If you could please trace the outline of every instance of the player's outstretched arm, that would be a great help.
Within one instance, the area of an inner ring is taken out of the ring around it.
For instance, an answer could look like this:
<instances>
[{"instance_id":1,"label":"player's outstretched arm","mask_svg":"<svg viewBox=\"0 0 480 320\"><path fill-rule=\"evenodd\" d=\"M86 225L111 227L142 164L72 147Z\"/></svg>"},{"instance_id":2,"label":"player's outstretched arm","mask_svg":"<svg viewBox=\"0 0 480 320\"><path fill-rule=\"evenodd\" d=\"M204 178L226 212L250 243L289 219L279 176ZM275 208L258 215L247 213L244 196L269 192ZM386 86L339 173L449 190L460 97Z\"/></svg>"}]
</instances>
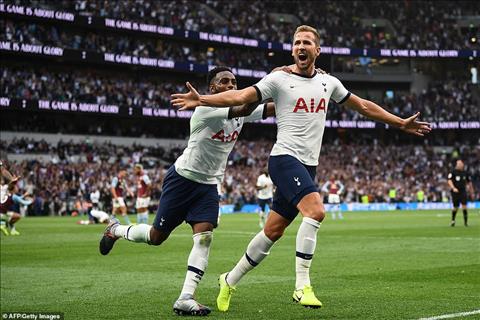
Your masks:
<instances>
[{"instance_id":1,"label":"player's outstretched arm","mask_svg":"<svg viewBox=\"0 0 480 320\"><path fill-rule=\"evenodd\" d=\"M229 108L228 118L230 119L238 117L244 117L248 116L257 108L260 103L258 102L254 102L254 103L242 105L243 106L234 106ZM266 117L275 116L275 104L272 102L268 102L266 105L267 110L266 111Z\"/></svg>"},{"instance_id":2,"label":"player's outstretched arm","mask_svg":"<svg viewBox=\"0 0 480 320\"><path fill-rule=\"evenodd\" d=\"M417 121L417 119L420 114L419 112L408 118L403 119L387 111L373 102L359 97L353 94L351 94L344 104L346 106L355 110L361 114L373 120L379 121L400 129L408 133L419 136L423 136L431 131L431 127L429 123Z\"/></svg>"},{"instance_id":3,"label":"player's outstretched arm","mask_svg":"<svg viewBox=\"0 0 480 320\"><path fill-rule=\"evenodd\" d=\"M184 94L178 93L172 95L172 99L171 101L173 105L181 110L193 109L199 106L229 107L252 103L258 101L257 93L254 87L250 87L240 90L229 90L221 93L210 95L200 95L192 85L188 81L186 85L190 92Z\"/></svg>"}]
</instances>

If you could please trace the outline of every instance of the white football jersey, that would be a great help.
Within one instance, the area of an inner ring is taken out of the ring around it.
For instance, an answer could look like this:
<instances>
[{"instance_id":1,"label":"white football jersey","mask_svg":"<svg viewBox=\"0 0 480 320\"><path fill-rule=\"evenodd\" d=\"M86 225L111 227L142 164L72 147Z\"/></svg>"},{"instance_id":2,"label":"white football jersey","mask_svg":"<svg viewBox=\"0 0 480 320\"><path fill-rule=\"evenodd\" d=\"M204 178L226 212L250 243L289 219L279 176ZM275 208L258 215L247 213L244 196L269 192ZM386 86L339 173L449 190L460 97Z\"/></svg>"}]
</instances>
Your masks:
<instances>
[{"instance_id":1,"label":"white football jersey","mask_svg":"<svg viewBox=\"0 0 480 320\"><path fill-rule=\"evenodd\" d=\"M229 108L218 108L201 106L196 108L190 121L190 135L187 147L175 163L175 168L178 174L193 181L206 184L217 184L222 182L228 157L241 131L244 122L250 122L262 119L264 112L264 105L260 104L249 116L230 119L228 119Z\"/></svg>"},{"instance_id":2,"label":"white football jersey","mask_svg":"<svg viewBox=\"0 0 480 320\"><path fill-rule=\"evenodd\" d=\"M290 155L296 158L305 165L316 166L318 162L324 130L327 110L330 98L338 103L342 103L348 99L350 93L337 78L327 74L321 74L315 73L311 78L293 73L289 73L278 71L266 76L254 86L262 101L270 98L274 99L277 122L277 140L271 152L271 156L280 155Z\"/></svg>"},{"instance_id":3,"label":"white football jersey","mask_svg":"<svg viewBox=\"0 0 480 320\"><path fill-rule=\"evenodd\" d=\"M257 184L256 182L257 187L266 187L257 191L257 197L264 200L273 198L273 183L270 177L269 176L267 177L264 173L257 178Z\"/></svg>"},{"instance_id":4,"label":"white football jersey","mask_svg":"<svg viewBox=\"0 0 480 320\"><path fill-rule=\"evenodd\" d=\"M96 192L91 192L90 195L90 199L93 204L98 204L100 199L100 194L99 190L94 191Z\"/></svg>"},{"instance_id":5,"label":"white football jersey","mask_svg":"<svg viewBox=\"0 0 480 320\"><path fill-rule=\"evenodd\" d=\"M6 202L8 198L9 194L8 189L8 184L3 184L5 185L0 185L0 203L2 203L2 204Z\"/></svg>"}]
</instances>

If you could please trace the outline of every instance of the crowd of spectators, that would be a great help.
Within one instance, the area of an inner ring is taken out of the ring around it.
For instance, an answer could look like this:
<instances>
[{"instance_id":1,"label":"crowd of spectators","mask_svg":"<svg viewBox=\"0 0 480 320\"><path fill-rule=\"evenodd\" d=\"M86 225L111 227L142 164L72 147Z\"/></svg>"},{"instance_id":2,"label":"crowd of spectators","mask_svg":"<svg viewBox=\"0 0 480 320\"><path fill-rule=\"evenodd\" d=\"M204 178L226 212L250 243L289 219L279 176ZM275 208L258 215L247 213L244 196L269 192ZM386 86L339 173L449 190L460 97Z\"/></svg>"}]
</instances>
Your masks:
<instances>
[{"instance_id":1,"label":"crowd of spectators","mask_svg":"<svg viewBox=\"0 0 480 320\"><path fill-rule=\"evenodd\" d=\"M87 29L82 30L65 28L61 26L51 25L44 25L32 22L26 22L6 19L8 20L0 20L0 28L5 31L0 36L0 41L7 41L50 46L103 53L111 53L142 57L147 57L180 62L187 62L208 65L228 65L233 67L264 70L273 69L265 55L265 51L245 48L241 50L230 47L220 47L200 43L167 41L164 39L147 37L112 35L93 32Z\"/></svg>"},{"instance_id":2,"label":"crowd of spectators","mask_svg":"<svg viewBox=\"0 0 480 320\"><path fill-rule=\"evenodd\" d=\"M164 167L174 162L181 153L184 147L173 144L167 149L161 146L149 147L139 145L121 146L110 143L94 143L88 140L81 143L60 140L57 144L53 145L43 140L20 138L8 142L0 140L0 153L20 155L35 154L36 156L20 162L12 162L8 163L9 170L16 175L20 176L19 186L20 192L26 192L34 198L34 203L29 209L29 213L35 215L70 214L74 212L81 213L86 209L90 193L96 190L100 191L103 210L111 212L111 199L110 186L112 178L122 169L128 169L127 185L131 191L135 192L135 177L133 173L133 164L143 163L152 181L152 197L156 202L160 198L162 181L165 173ZM127 201L132 212L135 199L129 197ZM38 155L48 156L41 159Z\"/></svg>"},{"instance_id":3,"label":"crowd of spectators","mask_svg":"<svg viewBox=\"0 0 480 320\"><path fill-rule=\"evenodd\" d=\"M333 176L343 182L346 190L342 196L344 202L362 202L362 196L368 196L370 202L410 202L417 201L417 191L424 191L426 201L440 202L449 200L449 188L447 184L448 171L452 169L453 160L461 156L467 164L467 169L475 184L473 199L480 200L480 148L459 147L450 153L443 153L430 146L414 145L399 146L391 145L385 146L375 143L366 145L333 143L322 146L316 178L319 187ZM255 198L255 182L257 178L267 166L268 158L273 142L267 141L260 141L251 142L239 141L236 145L230 156L225 177L224 188L227 201L236 204L251 203ZM392 189L396 189L396 199L390 199L388 192Z\"/></svg>"},{"instance_id":4,"label":"crowd of spectators","mask_svg":"<svg viewBox=\"0 0 480 320\"><path fill-rule=\"evenodd\" d=\"M136 146L122 147L109 144L99 145L88 143L59 142L55 147L44 141L16 139L8 143L4 141L0 143L0 151L12 154L31 153L49 154L51 158L42 162L35 160L7 163L10 171L21 176L20 189L34 196L35 202L30 211L34 214L68 214L79 209L79 203L88 200L88 194L95 189L100 189L105 210L108 210L111 202L109 189L111 180L121 168L128 168L128 185L135 186L132 168L134 163L144 163L153 182L153 198L155 203L160 197L162 180L167 168L181 153L182 149L178 146L168 149ZM322 146L316 180L319 187L333 176L345 184L345 191L342 197L344 202L362 202L367 195L369 202L417 202L417 191L424 191L425 201L442 202L449 201L449 189L447 183L447 175L455 159L461 157L466 163L468 172L473 180L475 192L471 199L480 200L480 148L461 146L445 152L427 145L385 146L375 142L367 145L355 144L341 144L337 142ZM267 166L268 158L273 141L241 141L237 143L229 157L224 182L222 186L222 204L234 204L237 211L245 204L256 202L255 182L257 178ZM396 197L391 199L388 192L392 189L396 189ZM147 160L157 157L158 161ZM134 199L128 199L131 205Z\"/></svg>"},{"instance_id":5,"label":"crowd of spectators","mask_svg":"<svg viewBox=\"0 0 480 320\"><path fill-rule=\"evenodd\" d=\"M235 35L270 41L290 42L294 24L287 23L288 19L277 19L271 14L275 13L293 15L298 22L315 26L319 29L322 39L322 44L333 46L424 49L447 49L478 48L478 40L472 42L473 37L478 38L478 27L470 26L462 30L457 21L470 16L479 16L480 9L475 1L345 1L302 1L298 0L268 1L244 1L236 0L228 1L210 0L188 1L150 1L142 0L114 2L96 0L54 1L34 1L35 6L46 7L89 15L143 22L189 30L211 32L228 35ZM382 19L385 23L369 23L366 19Z\"/></svg>"},{"instance_id":6,"label":"crowd of spectators","mask_svg":"<svg viewBox=\"0 0 480 320\"><path fill-rule=\"evenodd\" d=\"M141 75L124 77L113 77L104 73L99 73L92 69L84 70L75 69L68 72L55 72L45 68L34 70L25 68L20 69L3 68L0 83L2 90L2 95L10 98L29 99L43 99L61 101L72 101L103 104L112 104L124 107L150 107L169 108L171 93L185 91L185 83L181 81L154 79L148 79ZM196 83L200 92L206 92L206 83Z\"/></svg>"},{"instance_id":7,"label":"crowd of spectators","mask_svg":"<svg viewBox=\"0 0 480 320\"><path fill-rule=\"evenodd\" d=\"M1 95L11 98L26 99L43 99L63 101L72 101L105 104L113 104L122 107L147 107L170 108L170 97L172 93L185 91L184 81L171 79L165 80L155 78L149 79L143 75L125 77L109 75L92 70L78 70L67 72L54 72L48 69L8 68L3 69L0 81ZM430 88L418 94L410 93L395 93L393 98L385 97L383 101L376 101L392 112L403 117L408 117L418 111L422 113L422 119L429 121L478 121L480 117L479 101L474 99L472 92L473 85L463 81L446 81L431 84ZM331 102L328 110L327 119L334 120L361 120L363 116L349 109ZM200 92L207 93L207 88L203 81L195 84Z\"/></svg>"}]
</instances>

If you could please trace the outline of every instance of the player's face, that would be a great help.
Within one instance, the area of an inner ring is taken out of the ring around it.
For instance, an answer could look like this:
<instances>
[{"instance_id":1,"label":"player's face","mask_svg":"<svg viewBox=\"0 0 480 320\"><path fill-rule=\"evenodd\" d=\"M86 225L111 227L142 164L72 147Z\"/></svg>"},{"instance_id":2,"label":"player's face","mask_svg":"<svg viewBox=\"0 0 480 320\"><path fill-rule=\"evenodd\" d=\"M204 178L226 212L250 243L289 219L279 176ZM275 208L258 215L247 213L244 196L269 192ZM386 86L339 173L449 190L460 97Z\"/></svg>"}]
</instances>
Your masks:
<instances>
[{"instance_id":1,"label":"player's face","mask_svg":"<svg viewBox=\"0 0 480 320\"><path fill-rule=\"evenodd\" d=\"M141 173L141 168L137 167L134 168L135 174L136 175L140 175Z\"/></svg>"},{"instance_id":2,"label":"player's face","mask_svg":"<svg viewBox=\"0 0 480 320\"><path fill-rule=\"evenodd\" d=\"M456 165L456 169L458 170L462 170L464 169L464 165L463 161L459 160L457 160Z\"/></svg>"},{"instance_id":3,"label":"player's face","mask_svg":"<svg viewBox=\"0 0 480 320\"><path fill-rule=\"evenodd\" d=\"M234 90L237 89L237 82L235 77L231 72L227 71L222 71L221 73L220 71L212 81L210 88L211 93L218 93L230 90Z\"/></svg>"},{"instance_id":4,"label":"player's face","mask_svg":"<svg viewBox=\"0 0 480 320\"><path fill-rule=\"evenodd\" d=\"M315 39L315 35L311 32L303 31L296 34L293 42L292 51L292 55L294 58L295 63L300 70L308 69L311 65L315 63L316 58L320 55L320 47L316 44Z\"/></svg>"},{"instance_id":5,"label":"player's face","mask_svg":"<svg viewBox=\"0 0 480 320\"><path fill-rule=\"evenodd\" d=\"M126 173L127 172L123 170L119 172L118 176L121 178L125 177Z\"/></svg>"}]
</instances>

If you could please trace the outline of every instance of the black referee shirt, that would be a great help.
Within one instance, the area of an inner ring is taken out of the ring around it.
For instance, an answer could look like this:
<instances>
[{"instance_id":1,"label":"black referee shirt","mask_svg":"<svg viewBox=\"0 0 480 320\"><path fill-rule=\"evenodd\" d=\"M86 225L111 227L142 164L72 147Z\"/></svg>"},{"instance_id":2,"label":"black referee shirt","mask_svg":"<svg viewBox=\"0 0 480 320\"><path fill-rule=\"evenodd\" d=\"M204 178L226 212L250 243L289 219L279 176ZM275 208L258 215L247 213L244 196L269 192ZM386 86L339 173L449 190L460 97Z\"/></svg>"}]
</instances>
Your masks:
<instances>
[{"instance_id":1,"label":"black referee shirt","mask_svg":"<svg viewBox=\"0 0 480 320\"><path fill-rule=\"evenodd\" d=\"M448 175L448 179L452 181L455 187L456 188L461 192L465 192L466 190L466 182L470 182L470 178L466 171L464 170L459 170L453 169Z\"/></svg>"}]
</instances>

